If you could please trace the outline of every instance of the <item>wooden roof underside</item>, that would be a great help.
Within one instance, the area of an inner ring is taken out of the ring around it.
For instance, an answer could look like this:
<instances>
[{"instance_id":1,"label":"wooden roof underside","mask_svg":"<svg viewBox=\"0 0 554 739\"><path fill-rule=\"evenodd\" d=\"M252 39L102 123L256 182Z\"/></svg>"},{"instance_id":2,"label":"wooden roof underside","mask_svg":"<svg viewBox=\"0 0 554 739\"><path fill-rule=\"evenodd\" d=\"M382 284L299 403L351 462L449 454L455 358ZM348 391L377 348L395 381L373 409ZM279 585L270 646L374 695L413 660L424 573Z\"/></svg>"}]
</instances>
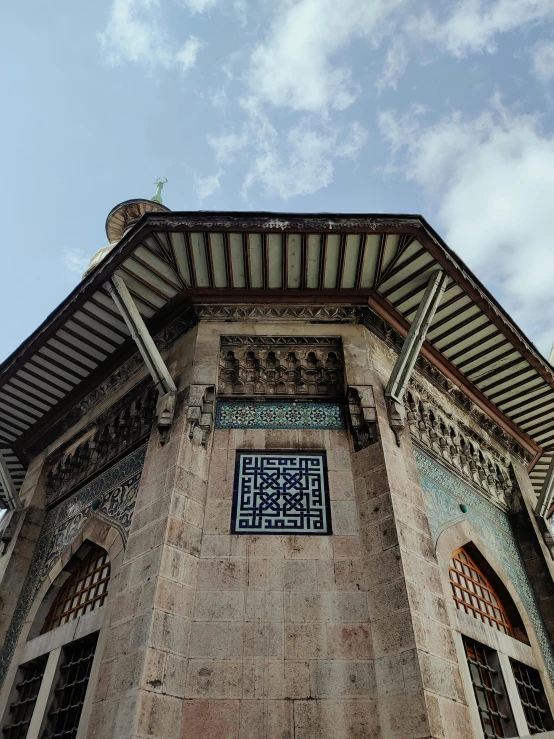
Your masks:
<instances>
[{"instance_id":1,"label":"wooden roof underside","mask_svg":"<svg viewBox=\"0 0 554 739\"><path fill-rule=\"evenodd\" d=\"M539 460L530 473L536 490L540 490L554 447L554 371L470 272L420 216L262 214L259 213L151 213L142 218L108 255L24 344L0 366L0 446L18 488L25 474L24 448L98 381L98 376L134 350L126 327L103 283L118 268L150 329L161 328L167 317L185 302L250 303L369 305L403 332L410 324L429 277L440 265L451 277L429 330L424 350L475 400Z\"/></svg>"}]
</instances>

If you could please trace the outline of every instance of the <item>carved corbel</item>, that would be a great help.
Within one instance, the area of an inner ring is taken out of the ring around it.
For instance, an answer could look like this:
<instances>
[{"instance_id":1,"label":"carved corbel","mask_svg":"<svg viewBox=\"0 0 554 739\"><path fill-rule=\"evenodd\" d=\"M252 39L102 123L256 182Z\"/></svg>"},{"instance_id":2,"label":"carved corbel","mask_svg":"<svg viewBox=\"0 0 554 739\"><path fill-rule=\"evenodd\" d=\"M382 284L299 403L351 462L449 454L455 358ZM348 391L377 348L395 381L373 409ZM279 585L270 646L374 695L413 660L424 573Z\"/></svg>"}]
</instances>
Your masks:
<instances>
[{"instance_id":1,"label":"carved corbel","mask_svg":"<svg viewBox=\"0 0 554 739\"><path fill-rule=\"evenodd\" d=\"M377 421L375 403L372 386L350 386L348 389L348 405L350 421L353 434L355 451L358 451L371 445L377 440Z\"/></svg>"},{"instance_id":2,"label":"carved corbel","mask_svg":"<svg viewBox=\"0 0 554 739\"><path fill-rule=\"evenodd\" d=\"M201 430L201 446L206 447L208 435L213 427L214 408L215 400L215 387L212 385L191 385L189 391L189 403L187 417L189 424L189 438L193 441L195 429L198 428Z\"/></svg>"},{"instance_id":3,"label":"carved corbel","mask_svg":"<svg viewBox=\"0 0 554 739\"><path fill-rule=\"evenodd\" d=\"M386 399L389 424L395 436L397 446L400 446L400 437L401 433L405 427L405 410L403 404L400 403L392 398L388 397Z\"/></svg>"},{"instance_id":4,"label":"carved corbel","mask_svg":"<svg viewBox=\"0 0 554 739\"><path fill-rule=\"evenodd\" d=\"M168 433L173 421L175 410L177 393L173 392L168 392L158 398L156 407L157 425L161 444L164 445L167 440Z\"/></svg>"}]
</instances>

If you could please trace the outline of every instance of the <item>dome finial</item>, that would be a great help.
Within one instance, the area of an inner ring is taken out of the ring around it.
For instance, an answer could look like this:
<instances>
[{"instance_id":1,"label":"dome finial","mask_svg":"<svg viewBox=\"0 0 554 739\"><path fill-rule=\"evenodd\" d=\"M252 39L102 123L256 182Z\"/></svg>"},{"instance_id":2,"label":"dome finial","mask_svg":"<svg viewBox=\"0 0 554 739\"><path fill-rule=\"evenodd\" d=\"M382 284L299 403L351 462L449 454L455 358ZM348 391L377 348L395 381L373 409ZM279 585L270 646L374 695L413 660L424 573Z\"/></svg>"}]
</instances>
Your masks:
<instances>
[{"instance_id":1,"label":"dome finial","mask_svg":"<svg viewBox=\"0 0 554 739\"><path fill-rule=\"evenodd\" d=\"M163 204L163 201L161 196L161 192L163 188L164 184L168 182L167 178L158 178L154 184L158 185L157 186L157 190L155 194L151 199L154 202L158 203Z\"/></svg>"}]
</instances>

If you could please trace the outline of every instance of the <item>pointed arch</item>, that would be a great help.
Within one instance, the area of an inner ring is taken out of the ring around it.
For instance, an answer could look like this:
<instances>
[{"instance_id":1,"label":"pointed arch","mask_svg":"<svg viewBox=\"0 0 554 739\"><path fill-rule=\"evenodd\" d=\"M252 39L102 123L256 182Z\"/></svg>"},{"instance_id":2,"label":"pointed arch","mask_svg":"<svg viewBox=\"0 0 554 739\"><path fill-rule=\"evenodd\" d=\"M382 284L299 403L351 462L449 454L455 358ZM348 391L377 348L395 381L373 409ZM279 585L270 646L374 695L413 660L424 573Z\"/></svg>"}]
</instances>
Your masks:
<instances>
[{"instance_id":1,"label":"pointed arch","mask_svg":"<svg viewBox=\"0 0 554 739\"><path fill-rule=\"evenodd\" d=\"M453 552L450 562L449 573L453 598L458 609L510 636L514 636L514 633L508 613L500 597L481 569L471 556L468 547L460 547Z\"/></svg>"}]
</instances>

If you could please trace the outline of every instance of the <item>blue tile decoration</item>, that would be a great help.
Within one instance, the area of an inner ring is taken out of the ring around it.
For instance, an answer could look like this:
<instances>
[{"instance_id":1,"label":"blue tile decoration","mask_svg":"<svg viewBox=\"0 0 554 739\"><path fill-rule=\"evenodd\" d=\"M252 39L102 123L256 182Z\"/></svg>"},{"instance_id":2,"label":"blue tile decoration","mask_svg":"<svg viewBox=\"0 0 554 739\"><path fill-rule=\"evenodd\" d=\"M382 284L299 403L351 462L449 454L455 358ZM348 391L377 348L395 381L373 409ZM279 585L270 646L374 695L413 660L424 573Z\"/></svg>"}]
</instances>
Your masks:
<instances>
[{"instance_id":1,"label":"blue tile decoration","mask_svg":"<svg viewBox=\"0 0 554 739\"><path fill-rule=\"evenodd\" d=\"M338 403L280 401L235 401L219 400L217 404L216 417L216 428L229 429L312 429L339 430L345 428L344 411L342 404Z\"/></svg>"},{"instance_id":2,"label":"blue tile decoration","mask_svg":"<svg viewBox=\"0 0 554 739\"><path fill-rule=\"evenodd\" d=\"M105 519L119 530L126 542L130 527L146 452L146 444L129 454L92 481L56 506L47 513L17 605L0 653L0 684L3 682L19 637L22 625L41 586L51 568L70 544L78 535L93 512L92 503L99 499L100 504L94 513Z\"/></svg>"},{"instance_id":3,"label":"blue tile decoration","mask_svg":"<svg viewBox=\"0 0 554 739\"><path fill-rule=\"evenodd\" d=\"M427 513L432 535L435 542L443 531L452 525L467 519L472 527L493 552L513 584L519 595L531 622L543 655L550 678L554 682L554 656L543 621L540 615L534 594L523 564L508 516L471 487L446 469L438 462L416 447L415 454L422 486ZM460 508L461 503L467 505L467 512L463 514Z\"/></svg>"},{"instance_id":4,"label":"blue tile decoration","mask_svg":"<svg viewBox=\"0 0 554 739\"><path fill-rule=\"evenodd\" d=\"M318 535L331 534L331 524L326 459L325 452L298 453L294 452L263 452L237 451L234 494L232 513L232 534L286 534Z\"/></svg>"}]
</instances>

